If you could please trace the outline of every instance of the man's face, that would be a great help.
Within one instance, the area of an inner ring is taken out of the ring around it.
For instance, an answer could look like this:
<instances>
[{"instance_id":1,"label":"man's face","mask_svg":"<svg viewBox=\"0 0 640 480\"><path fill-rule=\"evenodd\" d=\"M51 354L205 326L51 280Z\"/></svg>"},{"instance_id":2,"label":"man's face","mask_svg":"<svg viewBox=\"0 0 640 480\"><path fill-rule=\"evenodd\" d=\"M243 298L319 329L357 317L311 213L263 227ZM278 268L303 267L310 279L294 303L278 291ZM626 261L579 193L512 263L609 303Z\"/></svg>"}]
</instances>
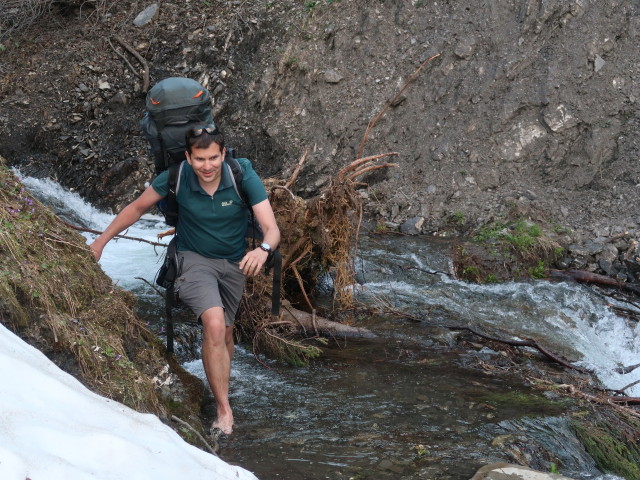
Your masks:
<instances>
[{"instance_id":1,"label":"man's face","mask_svg":"<svg viewBox=\"0 0 640 480\"><path fill-rule=\"evenodd\" d=\"M224 160L225 148L221 151L219 145L215 143L211 143L210 147L204 148L193 148L191 154L187 152L186 156L188 162L192 167L202 187L217 185L221 177L222 168L222 164Z\"/></svg>"}]
</instances>

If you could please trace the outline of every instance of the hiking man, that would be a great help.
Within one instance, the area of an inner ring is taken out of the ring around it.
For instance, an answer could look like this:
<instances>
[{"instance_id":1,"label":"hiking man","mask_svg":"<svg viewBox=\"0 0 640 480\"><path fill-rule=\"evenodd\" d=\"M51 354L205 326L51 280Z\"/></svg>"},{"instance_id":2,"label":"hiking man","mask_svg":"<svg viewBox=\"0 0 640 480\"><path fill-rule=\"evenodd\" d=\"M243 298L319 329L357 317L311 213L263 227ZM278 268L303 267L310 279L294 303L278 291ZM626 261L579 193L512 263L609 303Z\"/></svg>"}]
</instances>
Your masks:
<instances>
[{"instance_id":1,"label":"hiking man","mask_svg":"<svg viewBox=\"0 0 640 480\"><path fill-rule=\"evenodd\" d=\"M179 275L175 282L175 290L185 304L191 308L203 325L202 358L206 375L217 404L217 418L212 425L212 431L217 428L227 435L232 432L233 416L228 397L231 358L234 350L233 333L233 321L242 296L246 276L256 276L280 241L280 232L263 184L247 159L237 159L243 171L242 185L255 216L264 233L264 242L260 247L246 252L247 207L242 202L233 186L230 168L226 168L224 137L213 124L193 126L186 134L186 160L179 178L177 240ZM168 195L168 170L164 170L141 195L121 211L103 233L94 240L90 247L96 259L100 259L104 246L115 236L133 224L154 205Z\"/></svg>"}]
</instances>

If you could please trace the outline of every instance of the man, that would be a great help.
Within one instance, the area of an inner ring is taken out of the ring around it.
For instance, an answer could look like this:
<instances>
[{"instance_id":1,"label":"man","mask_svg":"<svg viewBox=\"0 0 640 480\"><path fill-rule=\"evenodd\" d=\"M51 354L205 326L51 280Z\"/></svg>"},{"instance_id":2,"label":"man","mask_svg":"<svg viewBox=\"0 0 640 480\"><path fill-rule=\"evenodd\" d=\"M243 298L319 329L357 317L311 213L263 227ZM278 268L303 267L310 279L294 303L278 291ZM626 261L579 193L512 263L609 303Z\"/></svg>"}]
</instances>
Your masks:
<instances>
[{"instance_id":1,"label":"man","mask_svg":"<svg viewBox=\"0 0 640 480\"><path fill-rule=\"evenodd\" d=\"M177 229L178 265L181 265L181 272L175 283L175 289L182 301L192 309L203 325L202 359L209 384L216 400L217 418L212 425L212 431L217 428L227 435L233 431L233 416L228 397L230 366L234 348L233 337L233 321L243 293L245 276L256 276L264 266L270 252L280 243L280 233L265 188L247 159L237 159L243 171L243 180L238 189L243 188L256 218L264 233L264 242L260 247L246 252L247 209L233 187L232 174L224 162L225 154L224 137L214 125L203 125L190 129L186 135L186 163L178 180L179 185L177 199L179 210ZM90 246L95 258L99 259L107 242L134 223L168 193L168 170L164 170L138 198L124 208L106 229Z\"/></svg>"}]
</instances>

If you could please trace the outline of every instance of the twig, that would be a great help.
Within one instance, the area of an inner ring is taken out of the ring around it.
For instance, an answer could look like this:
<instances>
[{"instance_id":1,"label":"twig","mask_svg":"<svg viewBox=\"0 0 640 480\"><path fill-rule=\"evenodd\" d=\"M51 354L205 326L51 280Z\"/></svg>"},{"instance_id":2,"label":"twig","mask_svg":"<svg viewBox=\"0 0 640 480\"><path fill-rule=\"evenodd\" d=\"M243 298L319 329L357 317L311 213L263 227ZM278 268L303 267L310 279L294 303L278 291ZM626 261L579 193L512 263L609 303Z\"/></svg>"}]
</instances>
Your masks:
<instances>
[{"instance_id":1,"label":"twig","mask_svg":"<svg viewBox=\"0 0 640 480\"><path fill-rule=\"evenodd\" d=\"M391 167L398 167L399 165L400 164L390 163L386 163L384 164L374 165L365 167L352 173L348 178L350 179L348 180L353 180L357 177L362 175L367 172L370 171L377 169Z\"/></svg>"},{"instance_id":2,"label":"twig","mask_svg":"<svg viewBox=\"0 0 640 480\"><path fill-rule=\"evenodd\" d=\"M146 61L134 48L129 45L122 39L118 36L113 36L113 39L117 41L124 48L136 58L142 65L144 69L143 72L143 92L146 93L149 88L149 67Z\"/></svg>"},{"instance_id":3,"label":"twig","mask_svg":"<svg viewBox=\"0 0 640 480\"><path fill-rule=\"evenodd\" d=\"M632 365L615 369L616 372L620 374L625 374L629 373L639 367L640 367L640 364L635 364L637 365Z\"/></svg>"},{"instance_id":4,"label":"twig","mask_svg":"<svg viewBox=\"0 0 640 480\"><path fill-rule=\"evenodd\" d=\"M199 432L186 422L180 419L176 416L172 414L172 419L193 432L203 443L209 452L217 456L216 450L214 450Z\"/></svg>"},{"instance_id":5,"label":"twig","mask_svg":"<svg viewBox=\"0 0 640 480\"><path fill-rule=\"evenodd\" d=\"M157 287L142 277L133 277L146 283L156 291L160 296L164 297L165 295L164 293L160 291Z\"/></svg>"},{"instance_id":6,"label":"twig","mask_svg":"<svg viewBox=\"0 0 640 480\"><path fill-rule=\"evenodd\" d=\"M440 56L440 54L436 54L426 60L417 68L397 94L389 101L383 109L369 124L366 130L361 143L357 156L360 157L364 149L365 144L369 134L379 119L381 118L391 105L393 105L404 91L409 85L417 76L424 66L436 58Z\"/></svg>"},{"instance_id":7,"label":"twig","mask_svg":"<svg viewBox=\"0 0 640 480\"><path fill-rule=\"evenodd\" d=\"M283 186L277 185L273 187L272 186L272 190L280 189L284 190L289 193L292 199L295 199L295 196L287 187Z\"/></svg>"},{"instance_id":8,"label":"twig","mask_svg":"<svg viewBox=\"0 0 640 480\"><path fill-rule=\"evenodd\" d=\"M141 238L131 237L123 235L115 235L114 238L119 238L136 241L142 242L150 244L154 246L161 246L166 247L169 245L164 243L154 242ZM63 224L64 224L68 227L78 231L95 234L99 235L103 233L103 232L76 226L73 225L61 220Z\"/></svg>"},{"instance_id":9,"label":"twig","mask_svg":"<svg viewBox=\"0 0 640 480\"><path fill-rule=\"evenodd\" d=\"M398 155L398 152L387 152L389 153L379 154L375 155L356 159L346 166L339 171L339 178L343 178L346 173L350 171L354 170L359 166L365 163L382 158L386 156Z\"/></svg>"},{"instance_id":10,"label":"twig","mask_svg":"<svg viewBox=\"0 0 640 480\"><path fill-rule=\"evenodd\" d=\"M305 148L304 152L302 156L292 174L288 181L283 185L287 188L289 188L293 185L297 178L306 159L308 153L308 149Z\"/></svg>"},{"instance_id":11,"label":"twig","mask_svg":"<svg viewBox=\"0 0 640 480\"><path fill-rule=\"evenodd\" d=\"M135 75L139 78L141 77L140 73L133 67L126 57L115 48L112 43L110 39L107 39L107 41L113 50L125 63L134 74Z\"/></svg>"},{"instance_id":12,"label":"twig","mask_svg":"<svg viewBox=\"0 0 640 480\"><path fill-rule=\"evenodd\" d=\"M295 265L303 258L312 251L312 245L308 244L303 251L295 260L291 261L286 260L288 261L283 262L283 266L282 269L283 271L288 268ZM306 237L299 240L303 240L306 241ZM296 252L293 249L292 252Z\"/></svg>"},{"instance_id":13,"label":"twig","mask_svg":"<svg viewBox=\"0 0 640 480\"><path fill-rule=\"evenodd\" d=\"M446 272L435 270L428 270L413 266L402 266L400 267L404 270L415 270L432 275L436 275L441 274L449 276L451 276L451 274Z\"/></svg>"},{"instance_id":14,"label":"twig","mask_svg":"<svg viewBox=\"0 0 640 480\"><path fill-rule=\"evenodd\" d=\"M640 398L638 397L615 396L614 396L611 396L607 399L614 403L619 403L636 404L640 404Z\"/></svg>"},{"instance_id":15,"label":"twig","mask_svg":"<svg viewBox=\"0 0 640 480\"><path fill-rule=\"evenodd\" d=\"M640 380L637 380L625 386L619 390L619 391L623 392L628 389L640 383Z\"/></svg>"},{"instance_id":16,"label":"twig","mask_svg":"<svg viewBox=\"0 0 640 480\"><path fill-rule=\"evenodd\" d=\"M291 269L296 277L301 291L310 309L314 312L314 317L315 315L315 310L312 305L308 297L304 288L302 277L300 275L295 265L292 265Z\"/></svg>"}]
</instances>

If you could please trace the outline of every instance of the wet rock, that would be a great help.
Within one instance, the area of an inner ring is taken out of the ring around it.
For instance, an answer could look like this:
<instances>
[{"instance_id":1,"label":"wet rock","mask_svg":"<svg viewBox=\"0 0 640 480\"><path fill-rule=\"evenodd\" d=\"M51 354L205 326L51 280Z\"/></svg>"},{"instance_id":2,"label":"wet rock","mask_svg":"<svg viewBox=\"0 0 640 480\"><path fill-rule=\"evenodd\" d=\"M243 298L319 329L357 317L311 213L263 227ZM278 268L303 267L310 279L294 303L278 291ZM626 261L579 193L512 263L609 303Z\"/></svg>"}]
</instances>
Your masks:
<instances>
[{"instance_id":1,"label":"wet rock","mask_svg":"<svg viewBox=\"0 0 640 480\"><path fill-rule=\"evenodd\" d=\"M414 217L407 220L400 225L400 231L405 234L412 235L417 235L421 233L421 228L424 223L425 219L422 217Z\"/></svg>"},{"instance_id":2,"label":"wet rock","mask_svg":"<svg viewBox=\"0 0 640 480\"><path fill-rule=\"evenodd\" d=\"M618 258L618 249L613 245L608 243L601 246L601 250L596 255L596 259L599 260L601 259L607 262L612 263Z\"/></svg>"},{"instance_id":3,"label":"wet rock","mask_svg":"<svg viewBox=\"0 0 640 480\"><path fill-rule=\"evenodd\" d=\"M158 12L159 7L157 3L153 3L147 7L137 15L133 22L134 25L140 27L145 25L149 23L155 17Z\"/></svg>"},{"instance_id":4,"label":"wet rock","mask_svg":"<svg viewBox=\"0 0 640 480\"><path fill-rule=\"evenodd\" d=\"M478 470L471 480L571 480L570 477L566 477L562 475L550 473L539 472L520 465L514 465L501 462L493 464L487 465Z\"/></svg>"}]
</instances>

